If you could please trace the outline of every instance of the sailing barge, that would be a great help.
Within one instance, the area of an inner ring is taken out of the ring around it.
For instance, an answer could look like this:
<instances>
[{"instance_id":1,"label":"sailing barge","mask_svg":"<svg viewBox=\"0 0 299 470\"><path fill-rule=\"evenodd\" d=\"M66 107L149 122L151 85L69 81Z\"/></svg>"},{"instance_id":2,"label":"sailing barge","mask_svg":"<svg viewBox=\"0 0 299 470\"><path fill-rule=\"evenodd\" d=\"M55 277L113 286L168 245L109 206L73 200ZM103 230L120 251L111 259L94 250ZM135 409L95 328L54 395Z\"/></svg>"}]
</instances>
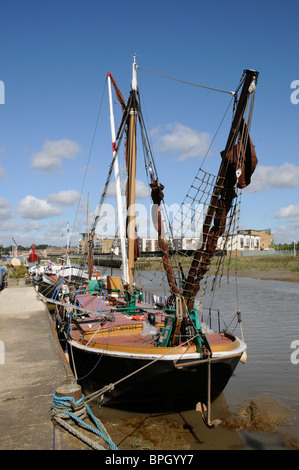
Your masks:
<instances>
[{"instance_id":1,"label":"sailing barge","mask_svg":"<svg viewBox=\"0 0 299 470\"><path fill-rule=\"evenodd\" d=\"M124 299L108 295L101 300L95 295L92 300L83 293L78 299L81 308L91 312L100 308L100 316L94 313L73 317L72 327L68 342L75 371L87 392L92 393L104 387L103 393L105 402L112 400L113 404L134 404L155 403L159 406L176 405L196 403L200 401L206 402L209 382L211 383L211 400L222 392L242 356L246 350L246 344L238 338L225 332L217 333L210 330L204 331L196 320L192 321L192 334L187 334L188 325L185 325L185 334L181 334L179 343L169 339L176 319L172 309L160 309L147 304L139 299L134 300L134 309L131 313Z\"/></svg>"},{"instance_id":2,"label":"sailing barge","mask_svg":"<svg viewBox=\"0 0 299 470\"><path fill-rule=\"evenodd\" d=\"M191 199L201 207L202 226L200 234L200 244L194 252L187 269L182 264L176 253L172 262L168 242L165 238L162 219L163 187L158 178L143 120L137 83L137 65L134 58L131 90L126 104L111 74L107 75L109 98L113 157L106 184L107 188L114 168L119 222L119 235L121 240L122 272L121 279L110 276L105 281L101 280L98 284L82 282L79 289L71 286L50 300L57 305L57 323L60 334L64 338L75 375L85 391L101 395L105 403L125 403L152 402L164 404L184 402L188 404L200 402L207 403L223 391L239 362L246 354L246 343L220 326L219 315L217 321L218 329L213 328L210 309L208 315L209 323L205 323L198 305L198 298L204 278L208 275L212 260L220 243L223 253L227 245L229 229L236 226L232 223L237 212L238 194L248 184L257 162L256 154L249 135L249 130L258 72L245 69L237 91L233 95L235 110L226 146L222 153L218 174L214 176L200 170L195 180L200 181ZM146 302L143 290L138 288L134 278L138 249L135 220L136 138L137 123L141 128L142 141L145 146L146 167L149 177L159 247L169 296L153 303ZM127 214L123 214L118 158L120 143L124 135L126 139L127 197ZM116 135L112 103L112 84L122 107L123 117ZM91 230L89 255L90 279L93 267L93 246L97 225L102 223L98 214ZM200 188L203 184L209 197L205 203L198 195ZM240 312L236 309L235 316L236 323L240 322ZM192 190L196 187L193 181Z\"/></svg>"}]
</instances>

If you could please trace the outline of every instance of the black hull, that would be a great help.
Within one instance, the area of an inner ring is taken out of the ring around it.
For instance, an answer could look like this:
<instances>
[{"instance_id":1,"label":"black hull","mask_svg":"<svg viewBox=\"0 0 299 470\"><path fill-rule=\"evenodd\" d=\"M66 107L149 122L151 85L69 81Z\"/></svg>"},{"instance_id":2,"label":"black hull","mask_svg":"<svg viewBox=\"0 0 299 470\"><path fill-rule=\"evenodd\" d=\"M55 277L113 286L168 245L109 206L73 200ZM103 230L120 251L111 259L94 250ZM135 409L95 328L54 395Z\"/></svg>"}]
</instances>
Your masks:
<instances>
[{"instance_id":1,"label":"black hull","mask_svg":"<svg viewBox=\"0 0 299 470\"><path fill-rule=\"evenodd\" d=\"M57 292L57 285L46 283L41 279L40 280L32 279L32 282L33 286L37 288L39 293L43 295L45 297L49 299L50 299L54 298L54 294L58 293Z\"/></svg>"},{"instance_id":2,"label":"black hull","mask_svg":"<svg viewBox=\"0 0 299 470\"><path fill-rule=\"evenodd\" d=\"M205 363L182 369L178 369L172 361L160 360L116 385L113 390L102 397L102 403L115 407L138 408L143 409L147 408L154 409L167 409L180 408L191 409L199 402L207 403L208 371L208 364ZM78 382L86 396L109 384L113 384L147 364L148 360L98 355L73 347L71 357L73 355ZM211 400L215 399L224 389L233 373L240 359L240 355L219 360L211 363Z\"/></svg>"},{"instance_id":3,"label":"black hull","mask_svg":"<svg viewBox=\"0 0 299 470\"><path fill-rule=\"evenodd\" d=\"M45 282L42 278L39 279L32 279L32 284L38 288L38 292L48 299L58 300L58 294L61 287L61 283L62 279L60 277L56 283L49 283ZM77 276L73 276L66 278L67 282L69 280L70 283L77 284L78 286L82 283L82 279Z\"/></svg>"}]
</instances>

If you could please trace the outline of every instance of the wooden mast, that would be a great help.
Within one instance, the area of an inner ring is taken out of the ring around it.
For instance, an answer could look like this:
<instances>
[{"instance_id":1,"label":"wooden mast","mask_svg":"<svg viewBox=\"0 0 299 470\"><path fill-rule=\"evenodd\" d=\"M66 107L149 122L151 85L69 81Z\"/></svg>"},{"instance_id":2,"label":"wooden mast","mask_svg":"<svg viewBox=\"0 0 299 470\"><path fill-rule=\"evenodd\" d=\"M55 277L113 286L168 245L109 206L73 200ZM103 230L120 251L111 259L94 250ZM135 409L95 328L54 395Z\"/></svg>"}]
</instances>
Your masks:
<instances>
[{"instance_id":1,"label":"wooden mast","mask_svg":"<svg viewBox=\"0 0 299 470\"><path fill-rule=\"evenodd\" d=\"M128 123L128 147L127 162L128 174L127 197L127 211L128 209L127 219L128 255L128 261L130 284L134 284L135 249L135 240L136 236L135 223L135 193L136 171L136 155L137 151L136 144L137 109L138 108L137 95L137 65L134 56L134 60L132 74L132 97Z\"/></svg>"}]
</instances>

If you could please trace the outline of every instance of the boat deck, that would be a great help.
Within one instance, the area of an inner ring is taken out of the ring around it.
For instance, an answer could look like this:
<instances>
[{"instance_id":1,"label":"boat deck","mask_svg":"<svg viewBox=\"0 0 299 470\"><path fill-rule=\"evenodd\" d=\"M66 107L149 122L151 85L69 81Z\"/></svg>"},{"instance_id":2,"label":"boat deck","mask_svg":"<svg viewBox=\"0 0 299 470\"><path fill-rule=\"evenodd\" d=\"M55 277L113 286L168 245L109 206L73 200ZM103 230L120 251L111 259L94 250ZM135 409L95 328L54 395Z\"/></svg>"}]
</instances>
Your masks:
<instances>
[{"instance_id":1,"label":"boat deck","mask_svg":"<svg viewBox=\"0 0 299 470\"><path fill-rule=\"evenodd\" d=\"M155 348L155 343L153 335L149 335L144 332L143 327L144 321L148 313L155 313L156 325L162 327L166 316L164 310L155 309L150 305L143 302L137 303L136 313L133 317L125 314L123 310L119 311L116 309L124 307L124 301L114 298L110 298L106 300L100 299L96 296L88 295L84 295L78 298L79 305L83 308L92 311L99 311L99 313L87 313L73 318L74 325L72 331L72 336L74 340L79 340L83 344L88 344L92 347L99 345L127 347L150 348ZM234 337L209 330L205 334L212 349L227 348L235 341ZM190 346L185 346L184 349L190 349Z\"/></svg>"}]
</instances>

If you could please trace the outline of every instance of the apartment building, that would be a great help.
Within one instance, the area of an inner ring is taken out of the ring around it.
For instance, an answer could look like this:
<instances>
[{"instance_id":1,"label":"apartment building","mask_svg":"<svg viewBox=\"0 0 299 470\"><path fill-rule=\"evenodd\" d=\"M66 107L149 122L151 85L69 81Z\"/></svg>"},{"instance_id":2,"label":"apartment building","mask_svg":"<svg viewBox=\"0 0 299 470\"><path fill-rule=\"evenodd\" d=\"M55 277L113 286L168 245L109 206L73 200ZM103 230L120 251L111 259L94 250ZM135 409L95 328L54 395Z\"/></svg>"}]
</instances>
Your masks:
<instances>
[{"instance_id":1,"label":"apartment building","mask_svg":"<svg viewBox=\"0 0 299 470\"><path fill-rule=\"evenodd\" d=\"M248 230L240 231L240 233L243 233L250 236L254 236L256 235L260 237L260 250L270 250L274 242L274 236L271 232L271 229L257 230L250 229Z\"/></svg>"},{"instance_id":2,"label":"apartment building","mask_svg":"<svg viewBox=\"0 0 299 470\"><path fill-rule=\"evenodd\" d=\"M270 250L275 238L271 233L271 229L257 230L247 229L249 230L240 230L235 234L229 236L225 234L218 239L217 248L219 250L227 249L229 251L235 251L239 252L252 251ZM112 237L110 238L95 238L94 243L94 254L109 253L117 247L120 247L120 242L118 238ZM201 242L200 238L190 237L181 237L173 240L171 244L174 249L181 250L195 250L200 246ZM155 252L159 250L157 238L139 238L140 248L141 252ZM87 234L81 233L82 237L79 241L79 253L87 253L88 247L87 238Z\"/></svg>"},{"instance_id":3,"label":"apartment building","mask_svg":"<svg viewBox=\"0 0 299 470\"><path fill-rule=\"evenodd\" d=\"M112 249L119 245L119 241L118 239L114 237L108 238L99 238L95 237L94 240L94 254L109 253L110 253ZM79 239L78 246L78 253L81 254L87 254L88 252L88 234L86 233L81 233L81 238Z\"/></svg>"}]
</instances>

